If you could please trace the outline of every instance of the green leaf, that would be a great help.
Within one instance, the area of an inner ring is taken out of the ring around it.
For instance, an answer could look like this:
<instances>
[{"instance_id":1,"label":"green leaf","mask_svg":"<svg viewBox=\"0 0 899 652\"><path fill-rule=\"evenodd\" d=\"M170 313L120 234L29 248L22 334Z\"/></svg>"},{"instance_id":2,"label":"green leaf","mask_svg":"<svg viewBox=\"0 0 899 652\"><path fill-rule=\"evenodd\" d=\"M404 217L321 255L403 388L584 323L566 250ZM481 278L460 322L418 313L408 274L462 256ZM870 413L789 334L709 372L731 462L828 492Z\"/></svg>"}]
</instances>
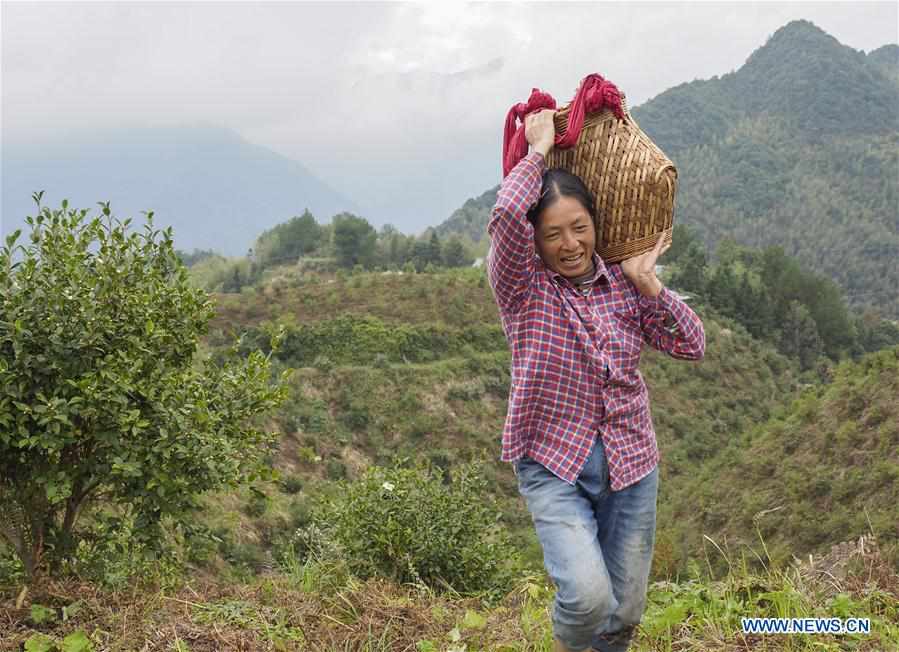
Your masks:
<instances>
[{"instance_id":1,"label":"green leaf","mask_svg":"<svg viewBox=\"0 0 899 652\"><path fill-rule=\"evenodd\" d=\"M416 649L420 652L437 652L437 647L433 641L429 640L421 640L416 643Z\"/></svg>"},{"instance_id":2,"label":"green leaf","mask_svg":"<svg viewBox=\"0 0 899 652\"><path fill-rule=\"evenodd\" d=\"M39 625L56 620L56 610L36 603L31 605L30 612L30 619L34 624Z\"/></svg>"},{"instance_id":3,"label":"green leaf","mask_svg":"<svg viewBox=\"0 0 899 652\"><path fill-rule=\"evenodd\" d=\"M63 477L59 481L49 480L47 483L45 491L47 500L51 505L56 504L68 498L71 494L71 480Z\"/></svg>"},{"instance_id":4,"label":"green leaf","mask_svg":"<svg viewBox=\"0 0 899 652\"><path fill-rule=\"evenodd\" d=\"M8 235L5 240L7 247L12 247L12 246L21 234L21 229L17 229L17 230Z\"/></svg>"},{"instance_id":5,"label":"green leaf","mask_svg":"<svg viewBox=\"0 0 899 652\"><path fill-rule=\"evenodd\" d=\"M55 646L52 638L42 634L34 634L26 640L24 648L25 652L52 652Z\"/></svg>"},{"instance_id":6,"label":"green leaf","mask_svg":"<svg viewBox=\"0 0 899 652\"><path fill-rule=\"evenodd\" d=\"M77 601L62 608L62 619L65 623L69 618L73 617L79 613L82 609L83 605L81 601Z\"/></svg>"},{"instance_id":7,"label":"green leaf","mask_svg":"<svg viewBox=\"0 0 899 652\"><path fill-rule=\"evenodd\" d=\"M462 629L484 629L487 623L486 618L475 611L468 609L466 612L462 622Z\"/></svg>"},{"instance_id":8,"label":"green leaf","mask_svg":"<svg viewBox=\"0 0 899 652\"><path fill-rule=\"evenodd\" d=\"M67 636L63 640L61 646L62 652L93 652L93 646L84 631L78 630Z\"/></svg>"}]
</instances>

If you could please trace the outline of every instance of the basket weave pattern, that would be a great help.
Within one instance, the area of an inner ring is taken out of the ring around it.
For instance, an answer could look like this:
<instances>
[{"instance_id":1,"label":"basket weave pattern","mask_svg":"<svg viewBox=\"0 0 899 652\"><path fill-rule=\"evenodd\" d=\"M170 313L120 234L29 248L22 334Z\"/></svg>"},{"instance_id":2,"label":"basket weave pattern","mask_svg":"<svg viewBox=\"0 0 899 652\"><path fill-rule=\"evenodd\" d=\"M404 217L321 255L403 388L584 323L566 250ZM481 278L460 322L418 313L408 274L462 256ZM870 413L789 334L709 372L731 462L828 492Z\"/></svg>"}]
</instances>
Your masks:
<instances>
[{"instance_id":1,"label":"basket weave pattern","mask_svg":"<svg viewBox=\"0 0 899 652\"><path fill-rule=\"evenodd\" d=\"M634 121L622 99L625 120L618 120L609 109L587 115L575 147L563 150L553 147L547 158L547 168L562 168L580 177L596 200L596 213L593 217L596 229L596 251L606 263L614 263L651 250L663 231L667 242L671 241L677 178L676 168L672 162L649 138ZM555 113L554 122L557 133L564 133L567 127L569 106Z\"/></svg>"}]
</instances>

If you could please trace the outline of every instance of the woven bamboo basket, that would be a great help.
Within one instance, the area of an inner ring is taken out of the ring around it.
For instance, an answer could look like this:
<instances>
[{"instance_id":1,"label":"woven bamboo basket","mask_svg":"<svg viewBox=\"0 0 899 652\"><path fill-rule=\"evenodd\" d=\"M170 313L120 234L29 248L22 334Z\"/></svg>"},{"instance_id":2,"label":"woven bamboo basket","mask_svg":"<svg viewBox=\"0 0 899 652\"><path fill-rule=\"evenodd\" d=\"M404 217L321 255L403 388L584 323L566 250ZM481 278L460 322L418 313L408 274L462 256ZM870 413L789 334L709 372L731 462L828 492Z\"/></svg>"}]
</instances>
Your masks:
<instances>
[{"instance_id":1,"label":"woven bamboo basket","mask_svg":"<svg viewBox=\"0 0 899 652\"><path fill-rule=\"evenodd\" d=\"M618 120L609 109L586 115L576 146L565 150L553 148L547 158L547 168L562 168L580 177L596 199L596 213L593 217L596 229L596 251L605 262L615 263L651 250L657 242L660 233L664 233L666 242L671 243L677 179L677 172L673 163L639 127L630 114L622 93L622 108L626 119ZM570 104L555 113L554 120L556 133L566 133Z\"/></svg>"}]
</instances>

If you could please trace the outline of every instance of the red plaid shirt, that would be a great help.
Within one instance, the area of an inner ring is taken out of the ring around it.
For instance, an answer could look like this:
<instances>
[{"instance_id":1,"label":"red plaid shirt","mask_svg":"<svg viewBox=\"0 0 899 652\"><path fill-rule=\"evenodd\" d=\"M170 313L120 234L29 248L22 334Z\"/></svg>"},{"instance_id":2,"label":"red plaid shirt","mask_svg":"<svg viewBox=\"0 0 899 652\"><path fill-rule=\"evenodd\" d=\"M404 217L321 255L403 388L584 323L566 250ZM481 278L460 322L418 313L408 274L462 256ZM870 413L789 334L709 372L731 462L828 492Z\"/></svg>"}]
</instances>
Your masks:
<instances>
[{"instance_id":1,"label":"red plaid shirt","mask_svg":"<svg viewBox=\"0 0 899 652\"><path fill-rule=\"evenodd\" d=\"M624 276L619 264L606 265L594 252L595 274L580 290L565 278L546 267L536 252L533 227L526 218L527 211L538 201L545 162L540 153L530 153L503 180L488 228L492 241L487 260L488 273L512 356L512 382L502 441L502 461L513 461L526 456L540 463L563 480L573 485L584 465L598 432L605 447L612 490L621 490L651 473L660 459L649 407L648 390L637 367L644 342L677 358L697 360L703 356L705 343L701 320L682 300L664 287L657 299L644 298Z\"/></svg>"}]
</instances>

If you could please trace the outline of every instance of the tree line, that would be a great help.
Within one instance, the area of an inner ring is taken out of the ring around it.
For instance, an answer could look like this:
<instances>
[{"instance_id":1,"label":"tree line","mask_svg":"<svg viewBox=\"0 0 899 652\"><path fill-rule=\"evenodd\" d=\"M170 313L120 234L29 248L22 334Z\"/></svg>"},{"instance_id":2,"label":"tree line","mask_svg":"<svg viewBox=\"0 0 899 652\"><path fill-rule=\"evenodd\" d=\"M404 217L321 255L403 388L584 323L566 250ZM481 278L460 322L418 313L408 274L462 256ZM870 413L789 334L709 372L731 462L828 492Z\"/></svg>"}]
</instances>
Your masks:
<instances>
[{"instance_id":1,"label":"tree line","mask_svg":"<svg viewBox=\"0 0 899 652\"><path fill-rule=\"evenodd\" d=\"M899 325L871 308L859 314L849 309L842 291L832 280L805 267L797 259L787 255L781 247L754 248L737 245L733 240L725 239L721 241L712 260L696 234L687 227L679 225L675 227L674 243L665 261L672 266L670 282L673 287L696 296L699 301L707 303L719 313L740 323L755 337L774 342L782 353L798 359L803 370L813 368L823 355L833 361L849 356L854 357L899 343Z\"/></svg>"},{"instance_id":2,"label":"tree line","mask_svg":"<svg viewBox=\"0 0 899 652\"><path fill-rule=\"evenodd\" d=\"M207 287L220 289L224 292L240 292L243 287L256 283L265 271L278 266L295 264L301 261L324 268L377 270L401 270L421 272L434 268L450 268L470 266L474 259L460 237L452 235L442 237L433 229L429 229L421 236L405 235L389 224L378 230L364 218L345 212L334 216L329 224L320 224L309 210L261 233L245 258L230 261L212 251L178 252L187 266L196 266L202 263L216 269L210 274L205 274Z\"/></svg>"}]
</instances>

